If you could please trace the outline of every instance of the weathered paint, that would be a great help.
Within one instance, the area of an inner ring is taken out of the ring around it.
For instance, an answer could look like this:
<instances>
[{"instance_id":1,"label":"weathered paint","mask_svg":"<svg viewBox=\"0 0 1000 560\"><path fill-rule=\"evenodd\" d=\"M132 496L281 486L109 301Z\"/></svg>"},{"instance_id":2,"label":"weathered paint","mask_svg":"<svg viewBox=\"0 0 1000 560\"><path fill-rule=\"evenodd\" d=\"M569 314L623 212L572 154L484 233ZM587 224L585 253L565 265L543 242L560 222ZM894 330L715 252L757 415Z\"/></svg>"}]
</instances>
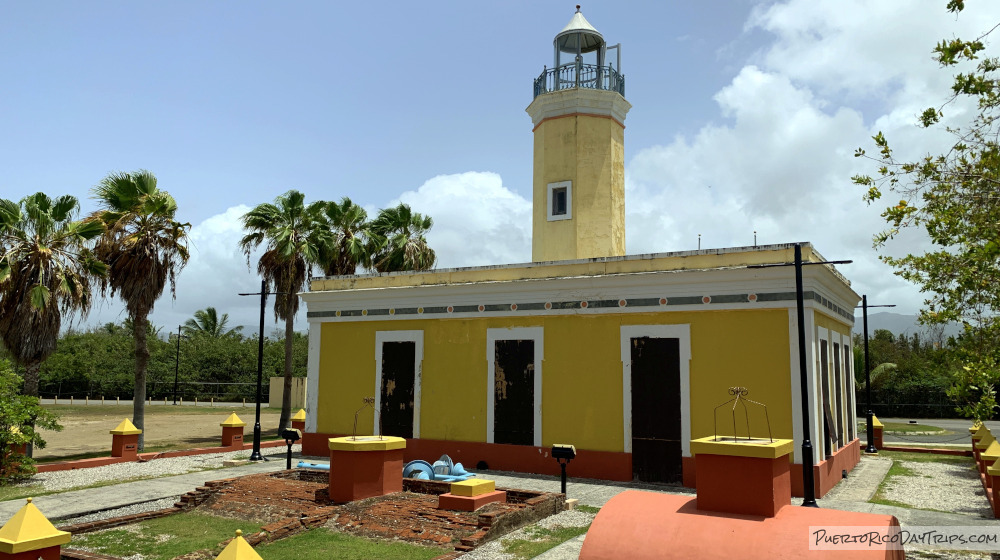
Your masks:
<instances>
[{"instance_id":1,"label":"weathered paint","mask_svg":"<svg viewBox=\"0 0 1000 560\"><path fill-rule=\"evenodd\" d=\"M533 262L625 255L624 217L624 131L621 125L612 119L586 114L576 114L542 122L534 131L533 225L532 248ZM548 221L548 183L571 181L572 219Z\"/></svg>"},{"instance_id":2,"label":"weathered paint","mask_svg":"<svg viewBox=\"0 0 1000 560\"><path fill-rule=\"evenodd\" d=\"M421 330L424 334L424 348L420 418L422 439L485 442L487 429L487 328L543 327L544 331L544 372L542 378L542 447L566 440L581 449L616 452L624 450L620 329L621 325L690 324L691 332L690 394L691 432L683 437L696 438L715 434L714 407L728 399L727 388L738 385L750 388L750 397L766 404L773 437L791 438L792 424L787 312L779 308L738 311L640 313L625 315L572 315L541 317L489 317L478 319L431 319L400 321L329 322L313 325L321 330L322 349L319 368L319 404L316 432L349 434L353 431L354 413L376 388L375 332L390 330ZM358 433L373 432L373 415L366 409L358 419ZM765 419L752 416L756 432L766 432Z\"/></svg>"},{"instance_id":3,"label":"weathered paint","mask_svg":"<svg viewBox=\"0 0 1000 560\"><path fill-rule=\"evenodd\" d=\"M717 249L636 255L555 263L544 262L449 269L441 269L433 271L325 277L311 280L311 292L374 289L394 287L496 282L551 278L684 270L705 270L792 261L794 248L791 243L747 248ZM802 249L803 259L816 261L824 259L807 243Z\"/></svg>"}]
</instances>

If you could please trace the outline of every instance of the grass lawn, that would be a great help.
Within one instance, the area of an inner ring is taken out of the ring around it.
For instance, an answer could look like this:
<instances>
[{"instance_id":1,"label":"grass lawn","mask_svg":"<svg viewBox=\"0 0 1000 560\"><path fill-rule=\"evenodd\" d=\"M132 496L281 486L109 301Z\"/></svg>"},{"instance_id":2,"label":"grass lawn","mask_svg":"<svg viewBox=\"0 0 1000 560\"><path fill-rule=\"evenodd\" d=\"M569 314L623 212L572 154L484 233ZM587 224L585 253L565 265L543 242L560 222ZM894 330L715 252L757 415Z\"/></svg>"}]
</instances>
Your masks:
<instances>
[{"instance_id":1,"label":"grass lawn","mask_svg":"<svg viewBox=\"0 0 1000 560\"><path fill-rule=\"evenodd\" d=\"M931 425L888 422L884 422L883 427L884 433L898 433L903 434L917 432L941 432L942 435L953 433L943 428ZM866 429L866 422L859 422L858 427L859 433L863 433Z\"/></svg>"},{"instance_id":2,"label":"grass lawn","mask_svg":"<svg viewBox=\"0 0 1000 560\"><path fill-rule=\"evenodd\" d=\"M904 476L916 476L915 472L901 463L901 461L916 462L931 462L948 463L967 466L972 469L976 464L972 457L926 453L883 451L878 452L880 456L892 458L892 465L873 496L869 501L872 503L916 509L927 509L931 511L942 511L929 508L914 508L910 505L885 498L886 489L893 477Z\"/></svg>"},{"instance_id":3,"label":"grass lawn","mask_svg":"<svg viewBox=\"0 0 1000 560\"><path fill-rule=\"evenodd\" d=\"M299 560L309 558L326 558L342 560L366 560L370 559L391 560L428 560L449 552L445 549L418 545L404 542L390 542L378 541L336 532L323 528L318 528L261 546L256 549L260 555L268 560Z\"/></svg>"},{"instance_id":4,"label":"grass lawn","mask_svg":"<svg viewBox=\"0 0 1000 560\"><path fill-rule=\"evenodd\" d=\"M590 525L583 527L562 527L551 529L542 528L537 526L526 527L527 539L514 539L504 543L503 547L505 553L510 554L520 559L529 559L539 555L570 539L586 533Z\"/></svg>"},{"instance_id":5,"label":"grass lawn","mask_svg":"<svg viewBox=\"0 0 1000 560\"><path fill-rule=\"evenodd\" d=\"M220 543L234 535L237 528L248 534L261 530L259 525L249 522L194 513L182 513L127 526L74 536L69 547L86 549L122 558L140 554L146 560L166 560L201 549L215 550Z\"/></svg>"}]
</instances>

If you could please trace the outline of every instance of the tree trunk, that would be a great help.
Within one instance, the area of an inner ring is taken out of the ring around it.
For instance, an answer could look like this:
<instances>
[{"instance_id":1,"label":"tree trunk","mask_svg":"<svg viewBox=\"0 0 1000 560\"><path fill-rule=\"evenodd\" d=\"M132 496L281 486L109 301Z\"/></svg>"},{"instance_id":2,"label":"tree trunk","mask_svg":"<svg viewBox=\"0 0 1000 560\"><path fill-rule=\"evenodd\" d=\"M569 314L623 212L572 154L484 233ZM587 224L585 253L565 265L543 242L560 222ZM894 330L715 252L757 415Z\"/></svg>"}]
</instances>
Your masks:
<instances>
[{"instance_id":1,"label":"tree trunk","mask_svg":"<svg viewBox=\"0 0 1000 560\"><path fill-rule=\"evenodd\" d=\"M39 385L41 361L38 361L25 364L25 368L24 383L22 391L24 395L37 397L39 394Z\"/></svg>"},{"instance_id":2,"label":"tree trunk","mask_svg":"<svg viewBox=\"0 0 1000 560\"><path fill-rule=\"evenodd\" d=\"M285 320L285 353L282 404L282 408L279 421L278 430L279 438L282 431L288 427L291 414L292 363L294 315L290 311ZM293 292L291 292L286 296L289 300L286 309L292 310L293 298L298 296Z\"/></svg>"},{"instance_id":3,"label":"tree trunk","mask_svg":"<svg viewBox=\"0 0 1000 560\"><path fill-rule=\"evenodd\" d=\"M133 401L133 423L138 430L143 430L138 437L137 450L141 452L144 448L144 410L146 402L146 377L149 358L149 352L147 344L147 314L142 314L134 318L135 362L135 383Z\"/></svg>"},{"instance_id":4,"label":"tree trunk","mask_svg":"<svg viewBox=\"0 0 1000 560\"><path fill-rule=\"evenodd\" d=\"M39 397L39 385L41 361L27 363L25 367L24 384L22 390L23 394L28 396ZM25 448L25 456L30 458L33 457L33 442L28 442ZM34 423L32 420L31 427L34 428Z\"/></svg>"}]
</instances>

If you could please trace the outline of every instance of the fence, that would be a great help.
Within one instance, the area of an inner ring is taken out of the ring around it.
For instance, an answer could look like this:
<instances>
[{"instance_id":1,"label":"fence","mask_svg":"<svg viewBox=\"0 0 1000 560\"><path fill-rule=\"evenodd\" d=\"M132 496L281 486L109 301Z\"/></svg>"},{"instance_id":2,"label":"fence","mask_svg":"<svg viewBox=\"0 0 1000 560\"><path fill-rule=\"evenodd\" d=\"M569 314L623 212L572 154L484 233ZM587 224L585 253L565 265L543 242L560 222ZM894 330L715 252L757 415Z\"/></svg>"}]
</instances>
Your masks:
<instances>
[{"instance_id":1,"label":"fence","mask_svg":"<svg viewBox=\"0 0 1000 560\"><path fill-rule=\"evenodd\" d=\"M177 383L177 398L190 402L196 398L201 401L213 399L217 401L238 402L243 400L252 401L256 398L256 383L240 382L217 382L186 381ZM40 384L39 397L48 399L53 398L83 400L87 398L92 400L121 398L133 399L133 385L109 386L75 382L49 382ZM147 398L161 401L165 398L172 401L174 397L174 381L147 381ZM264 380L261 389L262 402L268 402L270 389L268 381Z\"/></svg>"}]
</instances>

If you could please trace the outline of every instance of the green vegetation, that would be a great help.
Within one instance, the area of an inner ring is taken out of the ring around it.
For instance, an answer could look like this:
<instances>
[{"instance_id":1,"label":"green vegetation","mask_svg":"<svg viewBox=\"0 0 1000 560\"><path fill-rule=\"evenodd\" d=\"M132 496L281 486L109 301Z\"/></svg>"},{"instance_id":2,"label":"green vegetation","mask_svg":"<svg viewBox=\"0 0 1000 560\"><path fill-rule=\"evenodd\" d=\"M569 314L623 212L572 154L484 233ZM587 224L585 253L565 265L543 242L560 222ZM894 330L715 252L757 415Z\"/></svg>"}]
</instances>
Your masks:
<instances>
[{"instance_id":1,"label":"green vegetation","mask_svg":"<svg viewBox=\"0 0 1000 560\"><path fill-rule=\"evenodd\" d=\"M180 513L127 526L73 536L71 546L123 558L138 555L147 560L169 560L177 556L204 549L213 550L222 542L234 535L237 529L249 534L260 530L259 525L244 521L195 513Z\"/></svg>"},{"instance_id":2,"label":"green vegetation","mask_svg":"<svg viewBox=\"0 0 1000 560\"><path fill-rule=\"evenodd\" d=\"M22 380L16 375L9 361L0 359L0 486L28 477L35 473L32 460L23 453L15 452L16 448L25 445L32 445L40 448L46 445L37 429L62 430L61 426L57 423L57 416L39 405L37 397L20 394Z\"/></svg>"},{"instance_id":3,"label":"green vegetation","mask_svg":"<svg viewBox=\"0 0 1000 560\"><path fill-rule=\"evenodd\" d=\"M929 418L938 417L953 417L955 408L947 393L951 380L950 371L952 359L950 355L951 343L943 335L943 329L937 328L924 335L896 336L886 329L876 329L869 340L870 360L873 367L872 380L872 400L879 415ZM859 333L854 339L854 369L857 403L865 403L867 399L865 387L864 348L862 337Z\"/></svg>"},{"instance_id":4,"label":"green vegetation","mask_svg":"<svg viewBox=\"0 0 1000 560\"><path fill-rule=\"evenodd\" d=\"M876 249L885 250L886 242L908 227L923 230L932 245L929 251L898 256L882 254L880 259L894 268L897 275L918 285L927 296L920 320L927 324L962 323L965 331L950 342L948 369L951 385L948 391L963 415L979 420L991 418L997 408L996 385L1000 379L1000 322L996 313L1000 306L1000 239L996 229L1000 216L1000 58L987 55L987 36L1000 27L994 22L984 22L983 33L971 41L953 37L941 41L932 49L941 67L959 70L953 77L952 94L940 105L926 109L920 117L920 125L938 134L941 127L954 138L952 145L941 153L918 156L914 160L898 159L881 131L873 137L878 156L869 156L860 147L854 155L867 158L877 167L872 175L856 175L852 180L866 189L865 201L882 203L883 189L889 202L882 214L889 228L873 236ZM963 100L979 109L963 122L942 123L946 107L957 100ZM964 9L964 0L947 0L947 11L957 14Z\"/></svg>"},{"instance_id":5,"label":"green vegetation","mask_svg":"<svg viewBox=\"0 0 1000 560\"><path fill-rule=\"evenodd\" d=\"M376 558L383 560L429 560L445 553L444 549L401 542L375 541L322 528L312 530L270 543L257 548L258 553L269 560L298 560L306 558L335 558L339 560L366 560Z\"/></svg>"},{"instance_id":6,"label":"green vegetation","mask_svg":"<svg viewBox=\"0 0 1000 560\"><path fill-rule=\"evenodd\" d=\"M586 533L589 528L589 524L584 527L559 527L551 529L547 529L536 526L526 527L527 539L513 539L503 543L504 552L515 556L520 559L528 559L533 558L570 539Z\"/></svg>"},{"instance_id":7,"label":"green vegetation","mask_svg":"<svg viewBox=\"0 0 1000 560\"><path fill-rule=\"evenodd\" d=\"M597 514L602 508L583 504L578 504L575 509L585 513Z\"/></svg>"},{"instance_id":8,"label":"green vegetation","mask_svg":"<svg viewBox=\"0 0 1000 560\"><path fill-rule=\"evenodd\" d=\"M258 343L256 335L246 338L237 335L215 338L208 336L192 336L182 341L178 353L175 330L167 341L155 335L147 338L150 357L148 364L147 395L154 400L172 399L176 359L179 379L178 395L186 401L198 400L252 401L255 397ZM104 397L113 403L116 396L128 400L133 396L134 374L134 342L132 329L120 323L108 323L85 331L69 330L59 338L57 350L41 366L40 395L46 399L58 395L68 403L68 398L73 395L78 403L89 394L91 401ZM267 377L282 375L284 342L266 338L264 342L264 391L268 389ZM305 377L308 341L304 334L296 333L293 337L293 376ZM132 416L130 407L127 413L119 416Z\"/></svg>"},{"instance_id":9,"label":"green vegetation","mask_svg":"<svg viewBox=\"0 0 1000 560\"><path fill-rule=\"evenodd\" d=\"M0 198L0 338L14 360L25 368L24 394L38 396L39 367L55 350L63 313L79 312L86 314L92 302L90 284L92 278L104 276L108 267L89 250L88 244L106 231L101 223L74 220L80 208L77 198L64 195L53 200L43 193L36 193L16 203Z\"/></svg>"}]
</instances>

